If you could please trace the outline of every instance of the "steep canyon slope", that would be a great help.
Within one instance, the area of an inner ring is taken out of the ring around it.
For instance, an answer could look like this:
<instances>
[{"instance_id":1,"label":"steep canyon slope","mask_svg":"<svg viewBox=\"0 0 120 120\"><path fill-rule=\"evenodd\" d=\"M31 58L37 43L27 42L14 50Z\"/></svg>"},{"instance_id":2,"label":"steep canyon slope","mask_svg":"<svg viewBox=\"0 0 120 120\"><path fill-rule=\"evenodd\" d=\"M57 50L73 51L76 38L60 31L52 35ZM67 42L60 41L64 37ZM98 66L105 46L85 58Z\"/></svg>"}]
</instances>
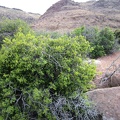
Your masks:
<instances>
[{"instance_id":1,"label":"steep canyon slope","mask_svg":"<svg viewBox=\"0 0 120 120\"><path fill-rule=\"evenodd\" d=\"M60 1L52 5L40 18L34 25L34 29L38 30L53 31L66 32L73 30L73 29L84 25L85 26L96 26L100 28L107 26L108 26L114 29L119 28L120 28L120 0L92 0L84 3L80 2L82 3L75 2L71 0L60 0Z\"/></svg>"}]
</instances>

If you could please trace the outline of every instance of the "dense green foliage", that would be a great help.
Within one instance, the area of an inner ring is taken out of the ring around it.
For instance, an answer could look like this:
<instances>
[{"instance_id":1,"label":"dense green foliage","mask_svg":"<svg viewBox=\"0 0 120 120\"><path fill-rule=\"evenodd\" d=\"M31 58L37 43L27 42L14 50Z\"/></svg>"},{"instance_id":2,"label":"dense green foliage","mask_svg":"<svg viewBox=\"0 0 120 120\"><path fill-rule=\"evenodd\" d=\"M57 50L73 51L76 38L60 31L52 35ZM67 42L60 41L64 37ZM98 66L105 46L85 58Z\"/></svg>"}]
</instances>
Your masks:
<instances>
[{"instance_id":1,"label":"dense green foliage","mask_svg":"<svg viewBox=\"0 0 120 120\"><path fill-rule=\"evenodd\" d=\"M35 34L36 32L36 36L41 36L39 35L48 36L51 38L56 39L62 36L63 35L57 32L53 32L43 31L36 31Z\"/></svg>"},{"instance_id":2,"label":"dense green foliage","mask_svg":"<svg viewBox=\"0 0 120 120\"><path fill-rule=\"evenodd\" d=\"M24 32L22 33L26 34L31 31L28 25L23 21L18 19L19 20L12 20L6 19L2 21L0 21L0 47L3 42L3 39L7 37L12 38L13 38L14 34L18 32L20 28L21 32Z\"/></svg>"},{"instance_id":3,"label":"dense green foliage","mask_svg":"<svg viewBox=\"0 0 120 120\"><path fill-rule=\"evenodd\" d=\"M115 30L114 35L115 33L116 40L117 38L119 45L120 43L120 29L116 29L118 30Z\"/></svg>"},{"instance_id":4,"label":"dense green foliage","mask_svg":"<svg viewBox=\"0 0 120 120\"><path fill-rule=\"evenodd\" d=\"M40 119L46 119L50 120L57 119L55 115L51 111L50 107L55 101L57 96L65 96L67 100L75 91L79 89L81 91L87 91L90 87L89 82L94 78L96 71L94 65L89 63L85 62L86 56L90 48L89 42L85 40L84 36L71 37L63 36L56 39L53 39L49 37L43 36L36 37L29 33L24 35L22 32L18 32L13 39L6 38L3 43L0 52L0 115L1 119L11 120L10 119L14 120L18 119L19 120ZM81 109L78 109L77 112L84 111L81 103ZM73 118L74 116L74 108L71 112ZM66 111L70 111L67 108Z\"/></svg>"},{"instance_id":5,"label":"dense green foliage","mask_svg":"<svg viewBox=\"0 0 120 120\"><path fill-rule=\"evenodd\" d=\"M115 43L115 39L114 32L109 28L105 28L101 30L99 34L99 45L103 46L105 54L109 54L112 53L113 47Z\"/></svg>"},{"instance_id":6,"label":"dense green foliage","mask_svg":"<svg viewBox=\"0 0 120 120\"><path fill-rule=\"evenodd\" d=\"M91 47L93 47L93 51L89 53L89 56L92 58L97 58L102 56L107 55L111 53L116 49L119 49L116 46L116 41L114 33L110 28L105 28L101 30L99 30L96 28L88 28L83 27L75 29L72 33L72 36L77 36L81 35L85 36L86 40L88 40L90 43Z\"/></svg>"},{"instance_id":7,"label":"dense green foliage","mask_svg":"<svg viewBox=\"0 0 120 120\"><path fill-rule=\"evenodd\" d=\"M98 120L98 114L96 110L91 105L87 99L83 97L81 93L85 92L91 88L90 81L92 81L95 76L96 72L96 68L94 64L89 64L87 61L87 57L96 58L108 54L112 53L116 46L116 38L119 42L119 29L114 32L109 28L105 28L99 31L97 28L87 28L83 27L75 29L72 33L62 36L58 33L36 33L36 37L32 31L26 23L20 20L6 20L0 23L0 43L1 47L0 52L0 120L30 120L34 119L39 120L43 119L54 120L66 119L83 120ZM79 92L75 92L79 90Z\"/></svg>"}]
</instances>

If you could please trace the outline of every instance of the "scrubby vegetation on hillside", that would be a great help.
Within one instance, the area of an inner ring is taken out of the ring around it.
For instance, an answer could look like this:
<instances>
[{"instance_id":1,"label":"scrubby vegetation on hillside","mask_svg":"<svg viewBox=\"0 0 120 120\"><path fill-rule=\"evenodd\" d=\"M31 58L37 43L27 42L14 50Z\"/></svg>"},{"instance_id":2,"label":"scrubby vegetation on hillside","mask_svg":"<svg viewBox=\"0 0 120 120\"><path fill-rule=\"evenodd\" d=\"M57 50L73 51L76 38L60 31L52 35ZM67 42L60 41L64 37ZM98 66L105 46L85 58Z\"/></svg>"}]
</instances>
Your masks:
<instances>
[{"instance_id":1,"label":"scrubby vegetation on hillside","mask_svg":"<svg viewBox=\"0 0 120 120\"><path fill-rule=\"evenodd\" d=\"M87 41L89 41L92 48L93 46L93 50L90 52L89 53L89 57L92 58L97 58L103 56L108 55L114 52L119 49L120 45L119 47L119 33L118 29L114 34L114 30L113 32L112 29L108 28L107 27L100 30L96 28L89 28L81 27L76 29L69 35L75 36L79 36L81 35L85 37Z\"/></svg>"},{"instance_id":2,"label":"scrubby vegetation on hillside","mask_svg":"<svg viewBox=\"0 0 120 120\"><path fill-rule=\"evenodd\" d=\"M52 34L45 34L35 35L29 27L23 22L18 20L12 21L8 20L8 21L0 23L1 46L0 53L0 119L2 120L6 119L7 120L25 120L40 119L57 120L61 119L88 120L97 120L99 116L97 111L91 103L87 99L84 95L84 92L88 91L91 88L90 81L92 81L96 74L96 68L94 64L86 62L88 56L94 58L108 54L109 54L113 51L115 42L115 38L119 38L119 32L112 32L109 28L105 28L101 30L95 28L89 29L83 27L76 29L70 34L62 35L56 33Z\"/></svg>"},{"instance_id":3,"label":"scrubby vegetation on hillside","mask_svg":"<svg viewBox=\"0 0 120 120\"><path fill-rule=\"evenodd\" d=\"M19 19L15 20L3 19L3 21L0 21L0 47L1 45L2 44L4 39L6 38L13 39L15 34L20 30L23 34L27 34L28 32L32 32L32 31L28 25L26 24L27 23Z\"/></svg>"}]
</instances>

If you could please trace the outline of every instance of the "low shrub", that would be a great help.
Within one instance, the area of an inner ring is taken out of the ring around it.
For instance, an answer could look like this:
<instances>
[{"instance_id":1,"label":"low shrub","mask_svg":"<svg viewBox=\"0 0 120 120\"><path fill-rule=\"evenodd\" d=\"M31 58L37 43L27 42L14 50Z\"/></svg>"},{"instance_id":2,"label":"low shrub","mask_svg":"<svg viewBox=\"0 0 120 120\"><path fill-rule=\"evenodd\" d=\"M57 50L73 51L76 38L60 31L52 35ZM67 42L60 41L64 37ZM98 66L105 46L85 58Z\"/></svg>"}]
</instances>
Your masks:
<instances>
[{"instance_id":1,"label":"low shrub","mask_svg":"<svg viewBox=\"0 0 120 120\"><path fill-rule=\"evenodd\" d=\"M24 35L22 32L18 32L13 39L6 38L3 43L0 52L0 113L1 119L14 120L18 119L19 120L45 119L52 120L56 117L53 113L51 109L51 105L56 104L54 98L59 95L67 99L70 97L73 92L79 89L81 91L86 91L92 86L88 83L94 78L96 72L95 65L84 62L87 53L90 48L89 42L82 36L75 37L73 38L65 36L60 37L56 39L52 39L48 37L44 36L40 36L36 37L29 33ZM71 100L70 103L72 107L75 114L75 108ZM81 109L77 111L83 112ZM69 103L67 106L68 107Z\"/></svg>"},{"instance_id":2,"label":"low shrub","mask_svg":"<svg viewBox=\"0 0 120 120\"><path fill-rule=\"evenodd\" d=\"M115 38L114 32L109 28L104 28L101 30L96 29L98 28L90 28L80 27L82 28L78 28L73 31L71 36L76 36L83 35L86 39L87 40L90 42L91 47L93 47L93 51L91 52L89 52L89 57L94 58L96 58L106 55L113 53L114 51L119 49ZM116 32L116 35L118 35L118 32Z\"/></svg>"},{"instance_id":3,"label":"low shrub","mask_svg":"<svg viewBox=\"0 0 120 120\"><path fill-rule=\"evenodd\" d=\"M26 25L28 24L23 21L18 19L17 20L13 20L5 19L6 20L2 19L4 20L0 21L0 47L1 45L2 44L4 39L7 37L12 39L14 36L19 30L19 28L21 32L25 34L29 33L31 31L32 33L32 31L28 25Z\"/></svg>"}]
</instances>

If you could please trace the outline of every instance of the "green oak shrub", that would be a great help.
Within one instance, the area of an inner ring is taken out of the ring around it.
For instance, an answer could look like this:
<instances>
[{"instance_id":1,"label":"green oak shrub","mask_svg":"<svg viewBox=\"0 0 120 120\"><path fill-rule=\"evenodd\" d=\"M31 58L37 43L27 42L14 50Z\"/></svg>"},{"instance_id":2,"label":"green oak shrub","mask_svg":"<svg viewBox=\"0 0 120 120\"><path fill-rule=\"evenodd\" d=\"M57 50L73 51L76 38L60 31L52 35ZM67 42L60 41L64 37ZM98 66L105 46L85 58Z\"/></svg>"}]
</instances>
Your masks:
<instances>
[{"instance_id":1,"label":"green oak shrub","mask_svg":"<svg viewBox=\"0 0 120 120\"><path fill-rule=\"evenodd\" d=\"M42 51L44 47L44 43L41 42L43 41L40 41L34 36L30 34L24 35L25 34L18 32L15 36L15 38L11 40L7 38L5 39L0 52L0 83L1 97L0 101L1 115L4 119L10 119L14 120L18 119L21 120L21 119L25 120L31 118L35 118L33 119L41 118L41 120L43 116L47 114L47 119L49 119L48 107L48 103L50 103L51 102L50 95L49 91L46 89L43 90L44 86L42 82L44 82L43 79L43 74L42 69L46 62L43 58L42 55Z\"/></svg>"},{"instance_id":2,"label":"green oak shrub","mask_svg":"<svg viewBox=\"0 0 120 120\"><path fill-rule=\"evenodd\" d=\"M3 43L0 52L0 115L1 119L14 120L18 119L19 120L45 119L52 120L56 119L55 115L51 112L50 106L54 101L56 96L60 95L66 97L66 99L78 89L84 92L88 90L92 86L88 83L94 78L96 71L95 66L85 61L87 52L90 48L89 42L85 40L84 36L78 36L73 38L71 37L64 36L54 39L44 36L40 36L36 37L29 33L24 35L22 32L18 32L13 39L6 38Z\"/></svg>"},{"instance_id":3,"label":"green oak shrub","mask_svg":"<svg viewBox=\"0 0 120 120\"><path fill-rule=\"evenodd\" d=\"M93 49L93 50L89 52L89 57L92 58L96 58L106 55L105 51L104 50L104 46L100 45L99 36L100 30L99 32L98 28L93 27L95 28L90 27L86 28L88 27L85 28L84 26L84 29L82 33L83 36L85 36L86 40L90 42L90 44Z\"/></svg>"},{"instance_id":4,"label":"green oak shrub","mask_svg":"<svg viewBox=\"0 0 120 120\"><path fill-rule=\"evenodd\" d=\"M97 45L93 45L93 49L95 49L93 51L89 53L90 58L91 58L95 59L106 55L104 49L104 47L99 45L100 44L95 44Z\"/></svg>"},{"instance_id":5,"label":"green oak shrub","mask_svg":"<svg viewBox=\"0 0 120 120\"><path fill-rule=\"evenodd\" d=\"M113 48L115 43L115 39L114 32L109 28L105 28L101 30L99 34L99 45L103 46L105 54L109 54L112 53Z\"/></svg>"},{"instance_id":6,"label":"green oak shrub","mask_svg":"<svg viewBox=\"0 0 120 120\"><path fill-rule=\"evenodd\" d=\"M115 38L116 38L119 44L120 44L120 29L116 29L118 30L115 30L114 35L115 33Z\"/></svg>"},{"instance_id":7,"label":"green oak shrub","mask_svg":"<svg viewBox=\"0 0 120 120\"><path fill-rule=\"evenodd\" d=\"M4 20L0 21L0 47L3 42L4 38L8 37L9 38L13 38L14 37L14 33L15 35L19 30L20 29L22 33L27 34L28 32L32 32L32 31L28 25L27 24L27 23L19 19L14 20L6 19L2 19Z\"/></svg>"},{"instance_id":8,"label":"green oak shrub","mask_svg":"<svg viewBox=\"0 0 120 120\"><path fill-rule=\"evenodd\" d=\"M35 31L36 36L38 36L42 35L47 37L48 36L53 39L56 39L62 36L62 34L57 32L53 32L43 31Z\"/></svg>"},{"instance_id":9,"label":"green oak shrub","mask_svg":"<svg viewBox=\"0 0 120 120\"><path fill-rule=\"evenodd\" d=\"M82 27L76 28L72 33L72 35L76 36L80 36L84 34L85 30L85 27L83 25Z\"/></svg>"},{"instance_id":10,"label":"green oak shrub","mask_svg":"<svg viewBox=\"0 0 120 120\"><path fill-rule=\"evenodd\" d=\"M115 36L113 31L109 28L104 28L100 30L96 28L83 27L79 27L81 28L78 28L73 31L71 36L76 36L83 35L86 39L86 40L90 42L91 47L93 47L93 51L89 52L89 57L92 58L96 58L110 54L116 50L118 50L118 48L116 44ZM117 36L117 31L116 34Z\"/></svg>"}]
</instances>

